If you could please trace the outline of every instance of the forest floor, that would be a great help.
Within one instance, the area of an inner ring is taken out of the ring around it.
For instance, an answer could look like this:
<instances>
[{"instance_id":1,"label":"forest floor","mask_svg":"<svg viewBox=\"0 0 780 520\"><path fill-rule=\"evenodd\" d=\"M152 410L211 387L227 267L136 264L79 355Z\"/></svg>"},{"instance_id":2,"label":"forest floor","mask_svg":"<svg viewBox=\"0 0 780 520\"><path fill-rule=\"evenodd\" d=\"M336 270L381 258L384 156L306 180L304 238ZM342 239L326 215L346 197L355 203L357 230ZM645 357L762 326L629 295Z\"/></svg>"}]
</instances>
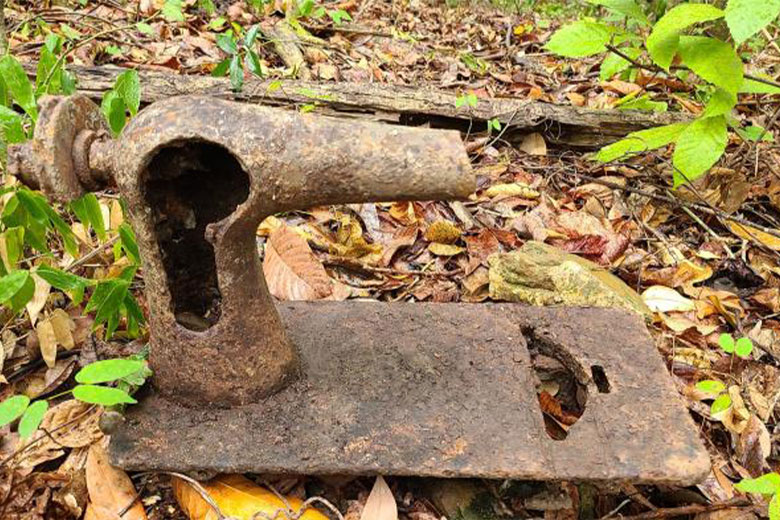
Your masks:
<instances>
[{"instance_id":1,"label":"forest floor","mask_svg":"<svg viewBox=\"0 0 780 520\"><path fill-rule=\"evenodd\" d=\"M375 299L383 301L490 302L490 255L518 250L528 240L542 241L605 267L637 292L654 311L650 330L712 458L712 472L703 483L691 487L619 485L608 489L562 484L562 494L545 514L527 505L512 485L484 480L450 493L463 493L464 518L526 517L566 518L648 514L652 519L686 513L703 518L751 518L767 514L764 502L734 490L734 482L778 469L777 401L780 395L780 251L780 209L780 147L774 139L751 144L733 137L719 164L694 184L672 191L671 153L663 149L622 163L600 164L589 159L592 148L557 142L554 126L506 139L500 130L475 121L463 136L477 177L477 193L465 202L398 202L312 208L267 219L258 231L258 250L275 249L275 265L264 264L271 292L279 299ZM693 116L703 109L696 87L675 77L640 72L630 79L599 79L599 59L565 60L548 53L542 46L562 21L598 11L546 3L512 9L477 3L451 7L442 2L345 0L324 5L330 11L347 11L353 20L336 23L327 16L300 18L312 40L298 40L304 60L292 72L278 48L263 41L256 49L268 78L286 79L291 73L315 81L389 84L446 90L463 97L476 97L476 107L492 98L514 98L568 106L615 110L624 96L646 94L672 111ZM5 13L10 53L23 62L35 62L49 32L76 44L65 60L68 66L116 66L185 75L209 75L227 55L217 44L220 32L283 20L284 4L279 0L258 11L241 2L217 1L213 14L187 0L184 21L168 22L156 15L163 3L153 0L91 0L80 2L6 1ZM7 426L0 447L1 518L71 518L83 515L88 504L128 496L90 484L88 453L105 441L96 426L100 412L70 400L53 407L43 424L59 433L28 446ZM48 288L35 314L64 307L72 321L74 343L47 366L29 316L16 317L3 329L4 363L0 398L24 392L30 397L52 395L71 384L73 371L92 360L137 351L147 338L124 340L122 330L107 342L91 331L93 315ZM323 495L349 519L359 519L374 479L321 479L303 476L269 481L279 492L303 498ZM130 475L149 519L187 518L176 503L168 475ZM402 519L433 520L446 512L416 479L387 478ZM83 255L93 255L75 271L88 279L116 275L115 256L82 226L78 234ZM766 128L770 138L777 135L778 96L742 96L735 116ZM780 72L779 28L771 29L750 51L750 67L777 77ZM715 378L728 382L732 411L716 418L695 382ZM718 343L722 332L751 339L755 348L745 360L724 353ZM122 219L114 193L99 194L112 237ZM551 391L550 415L577 406ZM314 254L279 258L279 252L302 247ZM142 272L133 290L143 309ZM297 104L299 110L318 112L320 102ZM470 507L474 495L480 497L480 507ZM567 428L559 419L552 427Z\"/></svg>"}]
</instances>

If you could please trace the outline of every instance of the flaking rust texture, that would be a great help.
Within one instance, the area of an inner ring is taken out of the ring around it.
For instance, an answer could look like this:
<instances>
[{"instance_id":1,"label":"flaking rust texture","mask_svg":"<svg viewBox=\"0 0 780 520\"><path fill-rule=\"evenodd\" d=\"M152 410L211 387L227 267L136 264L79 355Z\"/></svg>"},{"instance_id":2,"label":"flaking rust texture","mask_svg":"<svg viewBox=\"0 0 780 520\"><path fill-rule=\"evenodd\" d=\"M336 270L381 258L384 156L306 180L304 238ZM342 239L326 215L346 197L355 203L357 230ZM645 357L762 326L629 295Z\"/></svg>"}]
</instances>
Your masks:
<instances>
[{"instance_id":1,"label":"flaking rust texture","mask_svg":"<svg viewBox=\"0 0 780 520\"><path fill-rule=\"evenodd\" d=\"M146 298L149 304L153 387L112 435L111 453L115 462L128 469L194 471L335 474L378 474L643 482L685 484L696 482L709 471L709 459L640 318L617 310L565 308L542 309L513 305L297 302L275 306L267 290L256 249L255 230L263 218L278 212L336 203L464 198L473 191L475 181L458 133L339 120L200 97L175 98L152 105L135 118L117 141L110 140L98 108L84 97L44 98L33 143L9 147L9 169L26 183L64 201L115 183L127 202L143 260ZM589 394L585 411L562 442L548 438L537 399L532 350L560 359Z\"/></svg>"},{"instance_id":2,"label":"flaking rust texture","mask_svg":"<svg viewBox=\"0 0 780 520\"><path fill-rule=\"evenodd\" d=\"M290 338L301 353L303 376L285 389L257 403L232 409L186 410L158 396L148 394L139 405L129 408L126 422L112 435L111 454L116 465L135 470L159 470L323 474L378 474L531 479L565 479L604 482L624 481L686 485L699 481L710 471L708 456L640 317L618 310L574 308L537 308L516 304L441 304L293 302L278 306ZM588 390L585 412L562 442L548 438L537 398L528 347L537 348L564 361ZM601 392L591 376L593 366L600 367L609 382L609 393Z\"/></svg>"}]
</instances>

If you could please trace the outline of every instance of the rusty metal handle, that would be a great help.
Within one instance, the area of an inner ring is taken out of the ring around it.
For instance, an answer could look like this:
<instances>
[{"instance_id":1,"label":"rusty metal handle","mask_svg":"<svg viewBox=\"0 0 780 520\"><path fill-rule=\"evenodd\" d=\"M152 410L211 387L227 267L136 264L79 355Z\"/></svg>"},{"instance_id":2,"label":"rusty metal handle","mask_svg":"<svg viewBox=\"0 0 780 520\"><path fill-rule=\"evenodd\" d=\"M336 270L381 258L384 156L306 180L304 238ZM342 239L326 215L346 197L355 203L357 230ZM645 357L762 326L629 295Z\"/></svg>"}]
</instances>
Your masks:
<instances>
[{"instance_id":1,"label":"rusty metal handle","mask_svg":"<svg viewBox=\"0 0 780 520\"><path fill-rule=\"evenodd\" d=\"M151 361L158 390L183 402L225 406L253 402L279 389L297 375L297 351L289 342L266 287L256 249L255 230L262 219L274 213L326 204L398 200L462 199L473 192L475 181L458 132L399 127L356 120L348 121L202 97L180 97L157 103L145 109L130 123L118 141L91 139L88 152L81 150L94 174L94 186L113 178L126 200L142 252L153 347ZM39 169L62 176L65 168L53 170L45 165ZM64 195L78 193L70 184ZM40 183L46 188L57 187L50 181Z\"/></svg>"}]
</instances>

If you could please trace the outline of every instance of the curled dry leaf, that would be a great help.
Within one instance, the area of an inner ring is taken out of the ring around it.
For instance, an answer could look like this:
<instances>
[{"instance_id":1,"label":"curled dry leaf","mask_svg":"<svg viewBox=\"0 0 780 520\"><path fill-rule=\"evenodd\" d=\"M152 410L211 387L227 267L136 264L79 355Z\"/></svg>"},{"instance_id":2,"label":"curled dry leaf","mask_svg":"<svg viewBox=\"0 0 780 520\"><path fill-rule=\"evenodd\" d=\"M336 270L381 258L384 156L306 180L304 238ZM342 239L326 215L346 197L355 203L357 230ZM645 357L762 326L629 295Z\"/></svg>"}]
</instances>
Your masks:
<instances>
[{"instance_id":1,"label":"curled dry leaf","mask_svg":"<svg viewBox=\"0 0 780 520\"><path fill-rule=\"evenodd\" d=\"M316 300L327 299L334 294L334 284L322 265L313 253L305 239L304 239L286 225L271 233L266 248L263 269L269 291L276 297L283 300Z\"/></svg>"},{"instance_id":2,"label":"curled dry leaf","mask_svg":"<svg viewBox=\"0 0 780 520\"><path fill-rule=\"evenodd\" d=\"M673 289L664 286L656 285L648 288L642 294L642 298L645 303L652 311L661 313L675 311L683 312L695 310L695 306L693 301L683 296Z\"/></svg>"},{"instance_id":3,"label":"curled dry leaf","mask_svg":"<svg viewBox=\"0 0 780 520\"><path fill-rule=\"evenodd\" d=\"M50 368L54 367L56 361L57 345L57 341L55 332L52 324L48 319L42 321L37 325L36 329L41 355L47 366Z\"/></svg>"},{"instance_id":4,"label":"curled dry leaf","mask_svg":"<svg viewBox=\"0 0 780 520\"><path fill-rule=\"evenodd\" d=\"M218 507L222 515L237 520L247 520L264 517L271 518L298 518L302 520L327 520L326 516L310 506L299 516L303 503L299 498L289 496L283 501L272 492L241 475L222 475L212 480L201 484L203 489ZM191 520L218 520L217 514L197 489L184 480L174 477L172 483L174 494L179 505ZM293 515L274 515L284 509L289 505ZM259 515L255 513L264 513L268 516Z\"/></svg>"},{"instance_id":5,"label":"curled dry leaf","mask_svg":"<svg viewBox=\"0 0 780 520\"><path fill-rule=\"evenodd\" d=\"M35 287L32 299L25 305L32 325L34 326L48 299L48 297L51 291L51 285L36 274L34 272L32 275Z\"/></svg>"},{"instance_id":6,"label":"curled dry leaf","mask_svg":"<svg viewBox=\"0 0 780 520\"><path fill-rule=\"evenodd\" d=\"M91 446L87 457L86 470L86 479L92 513L96 514L95 518L113 518L121 513L132 503L131 507L121 516L125 520L146 520L147 518L142 504L136 500L137 493L128 475L122 470L111 466L103 441Z\"/></svg>"},{"instance_id":7,"label":"curled dry leaf","mask_svg":"<svg viewBox=\"0 0 780 520\"><path fill-rule=\"evenodd\" d=\"M726 224L733 233L743 239L752 242L757 242L773 250L780 251L780 238L774 236L751 226L730 221L727 221Z\"/></svg>"},{"instance_id":8,"label":"curled dry leaf","mask_svg":"<svg viewBox=\"0 0 780 520\"><path fill-rule=\"evenodd\" d=\"M392 492L382 476L378 476L361 514L360 520L398 520L397 506Z\"/></svg>"}]
</instances>

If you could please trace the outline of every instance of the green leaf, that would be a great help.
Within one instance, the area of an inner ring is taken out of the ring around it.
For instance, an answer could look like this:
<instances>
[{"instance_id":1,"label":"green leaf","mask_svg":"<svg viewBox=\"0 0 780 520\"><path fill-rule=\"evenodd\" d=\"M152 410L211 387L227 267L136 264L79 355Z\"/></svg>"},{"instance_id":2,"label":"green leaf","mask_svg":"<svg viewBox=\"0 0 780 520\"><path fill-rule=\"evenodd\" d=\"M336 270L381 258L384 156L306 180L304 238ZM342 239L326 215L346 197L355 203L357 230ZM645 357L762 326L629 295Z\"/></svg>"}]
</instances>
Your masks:
<instances>
[{"instance_id":1,"label":"green leaf","mask_svg":"<svg viewBox=\"0 0 780 520\"><path fill-rule=\"evenodd\" d=\"M588 3L603 6L611 10L635 20L645 25L649 25L649 20L638 4L633 0L588 0Z\"/></svg>"},{"instance_id":2,"label":"green leaf","mask_svg":"<svg viewBox=\"0 0 780 520\"><path fill-rule=\"evenodd\" d=\"M780 520L780 499L776 493L770 501L768 509L768 514L769 520Z\"/></svg>"},{"instance_id":3,"label":"green leaf","mask_svg":"<svg viewBox=\"0 0 780 520\"><path fill-rule=\"evenodd\" d=\"M65 291L70 291L82 289L93 283L92 281L56 268L45 265L39 265L35 272L39 277L57 289Z\"/></svg>"},{"instance_id":4,"label":"green leaf","mask_svg":"<svg viewBox=\"0 0 780 520\"><path fill-rule=\"evenodd\" d=\"M744 128L736 127L735 130L742 138L748 141L757 141L760 139L761 141L770 142L774 141L773 133L758 125L751 125Z\"/></svg>"},{"instance_id":5,"label":"green leaf","mask_svg":"<svg viewBox=\"0 0 780 520\"><path fill-rule=\"evenodd\" d=\"M227 58L221 61L212 71L211 75L214 77L223 77L228 73L231 61L231 58Z\"/></svg>"},{"instance_id":6,"label":"green leaf","mask_svg":"<svg viewBox=\"0 0 780 520\"><path fill-rule=\"evenodd\" d=\"M599 23L581 20L564 26L553 34L545 46L546 49L564 57L586 57L606 51L606 46L610 37L610 32L607 26Z\"/></svg>"},{"instance_id":7,"label":"green leaf","mask_svg":"<svg viewBox=\"0 0 780 520\"><path fill-rule=\"evenodd\" d=\"M23 127L22 115L9 108L4 106L0 106L0 126L3 130L3 135L5 143L20 143L26 140L26 136Z\"/></svg>"},{"instance_id":8,"label":"green leaf","mask_svg":"<svg viewBox=\"0 0 780 520\"><path fill-rule=\"evenodd\" d=\"M28 397L23 395L15 395L0 403L0 427L4 426L12 422L21 416L27 408L30 401Z\"/></svg>"},{"instance_id":9,"label":"green leaf","mask_svg":"<svg viewBox=\"0 0 780 520\"><path fill-rule=\"evenodd\" d=\"M230 65L230 80L232 88L236 92L240 92L243 86L244 76L244 72L240 55L236 54L231 58Z\"/></svg>"},{"instance_id":10,"label":"green leaf","mask_svg":"<svg viewBox=\"0 0 780 520\"><path fill-rule=\"evenodd\" d=\"M217 46L225 52L230 55L234 55L238 52L238 48L237 43L235 39L231 33L221 33L216 36L216 40Z\"/></svg>"},{"instance_id":11,"label":"green leaf","mask_svg":"<svg viewBox=\"0 0 780 520\"><path fill-rule=\"evenodd\" d=\"M183 13L182 0L166 0L163 6L162 10L162 14L166 20L171 21L177 22L186 21Z\"/></svg>"},{"instance_id":12,"label":"green leaf","mask_svg":"<svg viewBox=\"0 0 780 520\"><path fill-rule=\"evenodd\" d=\"M6 55L0 61L0 72L9 92L16 103L36 122L38 116L36 102L32 85L22 65L14 58L10 55Z\"/></svg>"},{"instance_id":13,"label":"green leaf","mask_svg":"<svg viewBox=\"0 0 780 520\"><path fill-rule=\"evenodd\" d=\"M646 42L646 46L651 57L656 64L668 71L677 50L681 31L694 24L722 18L725 14L722 10L710 5L685 3L676 6L667 12L655 25Z\"/></svg>"},{"instance_id":14,"label":"green leaf","mask_svg":"<svg viewBox=\"0 0 780 520\"><path fill-rule=\"evenodd\" d=\"M327 11L328 15L334 23L337 26L342 24L344 20L352 21L352 18L348 12L342 9Z\"/></svg>"},{"instance_id":15,"label":"green leaf","mask_svg":"<svg viewBox=\"0 0 780 520\"><path fill-rule=\"evenodd\" d=\"M725 116L715 116L717 117L700 118L691 123L677 138L673 159L674 170L674 183L675 187L698 178L706 172L719 160L725 150L728 139L727 125Z\"/></svg>"},{"instance_id":16,"label":"green leaf","mask_svg":"<svg viewBox=\"0 0 780 520\"><path fill-rule=\"evenodd\" d=\"M719 394L725 390L725 386L722 382L711 380L704 380L699 382L695 385L696 389L700 390L700 391L712 394Z\"/></svg>"},{"instance_id":17,"label":"green leaf","mask_svg":"<svg viewBox=\"0 0 780 520\"><path fill-rule=\"evenodd\" d=\"M736 44L739 45L755 34L774 20L780 13L780 0L729 0L728 4L725 11L725 20L734 39Z\"/></svg>"},{"instance_id":18,"label":"green leaf","mask_svg":"<svg viewBox=\"0 0 780 520\"><path fill-rule=\"evenodd\" d=\"M101 110L109 123L114 136L117 136L123 128L126 122L126 107L124 102L120 95L114 90L109 90L103 97L101 104Z\"/></svg>"},{"instance_id":19,"label":"green leaf","mask_svg":"<svg viewBox=\"0 0 780 520\"><path fill-rule=\"evenodd\" d=\"M97 404L105 406L114 406L120 404L133 404L138 402L128 394L120 389L95 385L77 385L72 392L74 397L80 401L92 404Z\"/></svg>"},{"instance_id":20,"label":"green leaf","mask_svg":"<svg viewBox=\"0 0 780 520\"><path fill-rule=\"evenodd\" d=\"M118 315L120 306L125 298L129 285L129 281L114 279L99 282L85 309L85 312L96 311L95 322L95 327Z\"/></svg>"},{"instance_id":21,"label":"green leaf","mask_svg":"<svg viewBox=\"0 0 780 520\"><path fill-rule=\"evenodd\" d=\"M21 438L25 439L30 437L38 428L49 408L49 403L45 400L39 400L30 405L23 414L19 424L18 431Z\"/></svg>"},{"instance_id":22,"label":"green leaf","mask_svg":"<svg viewBox=\"0 0 780 520\"><path fill-rule=\"evenodd\" d=\"M701 117L710 117L729 114L735 106L737 102L737 97L735 93L727 91L721 88L716 88L716 89L708 102Z\"/></svg>"},{"instance_id":23,"label":"green leaf","mask_svg":"<svg viewBox=\"0 0 780 520\"><path fill-rule=\"evenodd\" d=\"M767 495L773 495L780 491L780 475L777 473L771 472L773 473L768 473L754 479L744 479L733 486L741 492Z\"/></svg>"},{"instance_id":24,"label":"green leaf","mask_svg":"<svg viewBox=\"0 0 780 520\"><path fill-rule=\"evenodd\" d=\"M732 402L730 397L726 392L717 397L713 402L711 406L710 412L713 417L724 412L731 406Z\"/></svg>"},{"instance_id":25,"label":"green leaf","mask_svg":"<svg viewBox=\"0 0 780 520\"><path fill-rule=\"evenodd\" d=\"M753 350L753 344L751 340L746 337L742 337L736 341L735 347L734 351L736 355L742 358L747 358Z\"/></svg>"},{"instance_id":26,"label":"green leaf","mask_svg":"<svg viewBox=\"0 0 780 520\"><path fill-rule=\"evenodd\" d=\"M74 212L82 223L93 228L99 239L102 243L106 240L107 236L103 214L97 197L92 193L88 193L71 203L71 207Z\"/></svg>"},{"instance_id":27,"label":"green leaf","mask_svg":"<svg viewBox=\"0 0 780 520\"><path fill-rule=\"evenodd\" d=\"M140 107L140 82L138 72L133 69L124 72L117 77L114 87L114 89L120 97L133 116L136 115Z\"/></svg>"},{"instance_id":28,"label":"green leaf","mask_svg":"<svg viewBox=\"0 0 780 520\"><path fill-rule=\"evenodd\" d=\"M736 93L743 84L743 64L733 47L727 43L713 38L701 36L681 36L679 42L679 52L684 63L695 73L704 79L718 86L731 93Z\"/></svg>"},{"instance_id":29,"label":"green leaf","mask_svg":"<svg viewBox=\"0 0 780 520\"><path fill-rule=\"evenodd\" d=\"M123 222L119 227L118 230L122 246L131 260L135 264L140 264L140 253L133 230L128 224Z\"/></svg>"},{"instance_id":30,"label":"green leaf","mask_svg":"<svg viewBox=\"0 0 780 520\"><path fill-rule=\"evenodd\" d=\"M722 333L719 337L718 341L719 345L724 352L729 353L733 353L735 348L735 343L734 339L730 334L726 333Z\"/></svg>"},{"instance_id":31,"label":"green leaf","mask_svg":"<svg viewBox=\"0 0 780 520\"><path fill-rule=\"evenodd\" d=\"M143 34L149 35L153 35L154 33L154 28L149 24L144 22L140 22L136 24L136 29Z\"/></svg>"},{"instance_id":32,"label":"green leaf","mask_svg":"<svg viewBox=\"0 0 780 520\"><path fill-rule=\"evenodd\" d=\"M28 281L30 277L29 271L23 270L16 270L7 275L0 278L0 303L5 303L20 291Z\"/></svg>"},{"instance_id":33,"label":"green leaf","mask_svg":"<svg viewBox=\"0 0 780 520\"><path fill-rule=\"evenodd\" d=\"M35 290L35 283L32 277L28 277L23 286L9 299L10 306L13 312L17 313L23 309L29 301L33 298Z\"/></svg>"},{"instance_id":34,"label":"green leaf","mask_svg":"<svg viewBox=\"0 0 780 520\"><path fill-rule=\"evenodd\" d=\"M629 61L614 53L609 53L602 62L600 68L600 80L605 82L617 74L627 69L632 65ZM635 60L640 56L642 52L641 49L629 47L620 49L623 53Z\"/></svg>"},{"instance_id":35,"label":"green leaf","mask_svg":"<svg viewBox=\"0 0 780 520\"><path fill-rule=\"evenodd\" d=\"M689 123L675 123L673 124L630 133L623 139L603 148L593 157L600 162L609 162L625 156L659 148L667 145L675 140L687 127Z\"/></svg>"},{"instance_id":36,"label":"green leaf","mask_svg":"<svg viewBox=\"0 0 780 520\"><path fill-rule=\"evenodd\" d=\"M75 376L77 382L83 384L91 384L109 382L124 378L143 369L145 362L141 360L117 359L110 359L91 363L82 368Z\"/></svg>"},{"instance_id":37,"label":"green leaf","mask_svg":"<svg viewBox=\"0 0 780 520\"><path fill-rule=\"evenodd\" d=\"M265 76L262 63L259 58L259 57L255 52L250 50L246 53L245 58L246 65L250 72L261 78Z\"/></svg>"},{"instance_id":38,"label":"green leaf","mask_svg":"<svg viewBox=\"0 0 780 520\"><path fill-rule=\"evenodd\" d=\"M625 101L621 100L614 106L621 110L637 110L642 111L665 112L667 111L668 107L667 103L655 101L651 100L649 96L645 94L637 98L632 96L629 100L629 96L626 96Z\"/></svg>"},{"instance_id":39,"label":"green leaf","mask_svg":"<svg viewBox=\"0 0 780 520\"><path fill-rule=\"evenodd\" d=\"M260 31L260 27L257 23L248 30L245 36L245 44L248 49L252 49L253 46Z\"/></svg>"}]
</instances>

